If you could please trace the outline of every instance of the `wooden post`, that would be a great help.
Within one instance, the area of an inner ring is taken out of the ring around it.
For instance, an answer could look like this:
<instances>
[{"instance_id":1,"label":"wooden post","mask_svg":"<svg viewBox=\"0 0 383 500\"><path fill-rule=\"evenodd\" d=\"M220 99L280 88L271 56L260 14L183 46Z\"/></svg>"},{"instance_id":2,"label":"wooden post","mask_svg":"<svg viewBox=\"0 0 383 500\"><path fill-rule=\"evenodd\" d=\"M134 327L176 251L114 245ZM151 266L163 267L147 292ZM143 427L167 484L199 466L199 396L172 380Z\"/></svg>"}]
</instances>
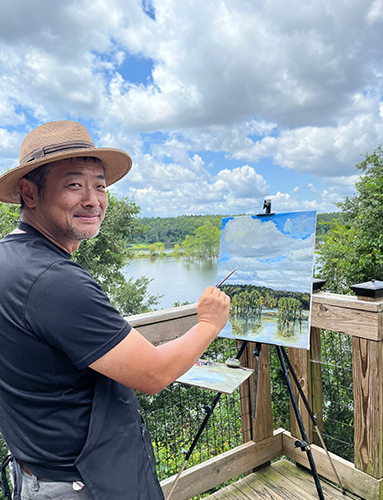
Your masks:
<instances>
[{"instance_id":1,"label":"wooden post","mask_svg":"<svg viewBox=\"0 0 383 500\"><path fill-rule=\"evenodd\" d=\"M382 341L374 341L361 338L353 337L353 371L354 405L355 463L356 468L376 478L383 478L383 345Z\"/></svg>"},{"instance_id":2,"label":"wooden post","mask_svg":"<svg viewBox=\"0 0 383 500\"><path fill-rule=\"evenodd\" d=\"M322 435L323 433L323 391L321 363L321 339L320 334L321 330L319 328L311 327L310 355L311 357L311 399L312 403L311 406L313 414L317 416L317 425ZM317 445L321 445L321 443L317 433L313 431L313 442Z\"/></svg>"},{"instance_id":3,"label":"wooden post","mask_svg":"<svg viewBox=\"0 0 383 500\"><path fill-rule=\"evenodd\" d=\"M269 437L273 436L273 428L271 404L271 393L269 363L269 350L267 344L262 344L261 353L258 383L258 393L256 413L256 419L251 418L252 406L252 399L254 380L253 376L248 379L248 383L242 385L241 390L241 403L242 427L245 432L243 436L244 441L250 439L256 442L261 441ZM245 350L247 358L247 366L253 370L255 366L255 361L253 355L255 343L249 343Z\"/></svg>"},{"instance_id":4,"label":"wooden post","mask_svg":"<svg viewBox=\"0 0 383 500\"><path fill-rule=\"evenodd\" d=\"M297 376L299 383L308 402L311 402L311 388L309 384L311 380L310 371L310 351L303 349L290 348L288 350L288 354L290 362ZM293 379L290 374L290 379L292 384L298 407L307 436L310 443L313 441L313 436L312 423L306 408ZM294 410L290 401L290 431L293 436L300 439L302 438Z\"/></svg>"},{"instance_id":5,"label":"wooden post","mask_svg":"<svg viewBox=\"0 0 383 500\"><path fill-rule=\"evenodd\" d=\"M252 440L252 434L251 411L251 398L250 381L251 377L248 379L240 386L240 394L241 416L242 436L242 440L244 444ZM240 359L241 365L250 368L249 360L249 356L251 357L252 353L251 353L248 345L245 349ZM242 343L241 341L237 341L238 350Z\"/></svg>"}]
</instances>

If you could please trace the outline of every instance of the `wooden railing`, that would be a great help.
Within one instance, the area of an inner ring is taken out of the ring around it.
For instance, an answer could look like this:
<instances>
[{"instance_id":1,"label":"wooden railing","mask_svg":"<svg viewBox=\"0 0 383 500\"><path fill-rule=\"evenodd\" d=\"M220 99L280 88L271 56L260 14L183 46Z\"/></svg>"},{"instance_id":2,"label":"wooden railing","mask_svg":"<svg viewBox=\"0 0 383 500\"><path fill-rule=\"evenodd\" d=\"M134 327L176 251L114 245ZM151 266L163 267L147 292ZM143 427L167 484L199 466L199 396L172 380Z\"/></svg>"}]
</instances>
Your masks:
<instances>
[{"instance_id":1,"label":"wooden railing","mask_svg":"<svg viewBox=\"0 0 383 500\"><path fill-rule=\"evenodd\" d=\"M363 498L370 500L383 499L383 300L366 301L354 297L320 292L313 294L311 324L311 351L289 348L289 357L308 401L313 403L313 411L321 415L321 408L314 408L321 396L320 374L314 372L320 370L319 362L311 366L310 359L320 361L320 346L321 328L352 335L353 353L354 419L355 439L354 464L331 453L335 467L345 489ZM244 420L242 428L249 430L243 436L244 444L185 471L182 476L173 495L173 500L187 500L238 475L252 470L284 454L303 466L309 467L307 455L294 446L296 437L301 438L295 417L291 416L290 430L279 429L273 432L271 401L268 346L263 344L261 353L256 418L250 418L252 388L241 395L242 413ZM154 344L158 345L182 335L197 322L196 305L189 305L126 318L129 322ZM323 449L317 445L316 435L298 392L297 399L308 436L317 470L320 475L337 483L335 474ZM252 368L254 344L250 343L240 359ZM170 490L174 476L161 482L166 497Z\"/></svg>"}]
</instances>

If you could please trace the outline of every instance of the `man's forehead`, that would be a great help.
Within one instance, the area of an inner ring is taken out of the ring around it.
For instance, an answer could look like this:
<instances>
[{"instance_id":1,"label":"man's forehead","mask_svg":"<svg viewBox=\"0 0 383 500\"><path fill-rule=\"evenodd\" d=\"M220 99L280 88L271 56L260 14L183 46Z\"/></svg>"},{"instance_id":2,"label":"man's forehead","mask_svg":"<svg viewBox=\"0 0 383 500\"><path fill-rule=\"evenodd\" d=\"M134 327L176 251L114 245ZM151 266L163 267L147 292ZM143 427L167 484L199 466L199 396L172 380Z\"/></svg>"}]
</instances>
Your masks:
<instances>
[{"instance_id":1,"label":"man's forehead","mask_svg":"<svg viewBox=\"0 0 383 500\"><path fill-rule=\"evenodd\" d=\"M105 172L103 164L100 160L96 161L86 161L79 159L66 159L50 163L49 174L56 177L65 177L77 175L83 175L90 170L98 177L105 177Z\"/></svg>"}]
</instances>

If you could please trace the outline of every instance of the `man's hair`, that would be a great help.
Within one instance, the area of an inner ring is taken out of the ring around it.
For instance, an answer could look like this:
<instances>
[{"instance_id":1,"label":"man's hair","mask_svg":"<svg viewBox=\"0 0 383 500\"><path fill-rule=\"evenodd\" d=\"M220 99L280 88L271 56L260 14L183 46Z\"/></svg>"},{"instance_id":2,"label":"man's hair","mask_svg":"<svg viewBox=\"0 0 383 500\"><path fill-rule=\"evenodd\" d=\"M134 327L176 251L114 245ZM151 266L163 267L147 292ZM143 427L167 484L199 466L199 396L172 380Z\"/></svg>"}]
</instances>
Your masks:
<instances>
[{"instance_id":1,"label":"man's hair","mask_svg":"<svg viewBox=\"0 0 383 500\"><path fill-rule=\"evenodd\" d=\"M36 185L38 191L38 195L40 199L44 198L46 183L47 176L51 168L55 165L58 161L45 164L33 170L28 173L23 177L31 182ZM102 166L102 161L97 158L93 157L74 157L65 160L69 162L76 160L80 162L87 163L101 164ZM22 211L25 205L23 198L20 195L20 204L21 202L20 210Z\"/></svg>"}]
</instances>

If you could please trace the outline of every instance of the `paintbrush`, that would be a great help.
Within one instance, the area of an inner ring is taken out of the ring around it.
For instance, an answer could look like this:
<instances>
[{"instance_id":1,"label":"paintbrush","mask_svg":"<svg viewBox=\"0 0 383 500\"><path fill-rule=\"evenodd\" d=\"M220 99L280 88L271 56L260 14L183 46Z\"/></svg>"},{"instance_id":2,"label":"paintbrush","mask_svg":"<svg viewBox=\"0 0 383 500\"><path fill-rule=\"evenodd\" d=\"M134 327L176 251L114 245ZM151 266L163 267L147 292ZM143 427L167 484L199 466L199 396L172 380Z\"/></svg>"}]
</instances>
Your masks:
<instances>
[{"instance_id":1,"label":"paintbrush","mask_svg":"<svg viewBox=\"0 0 383 500\"><path fill-rule=\"evenodd\" d=\"M238 266L230 272L220 283L215 286L215 288L219 288L233 273L237 270L239 266Z\"/></svg>"}]
</instances>

